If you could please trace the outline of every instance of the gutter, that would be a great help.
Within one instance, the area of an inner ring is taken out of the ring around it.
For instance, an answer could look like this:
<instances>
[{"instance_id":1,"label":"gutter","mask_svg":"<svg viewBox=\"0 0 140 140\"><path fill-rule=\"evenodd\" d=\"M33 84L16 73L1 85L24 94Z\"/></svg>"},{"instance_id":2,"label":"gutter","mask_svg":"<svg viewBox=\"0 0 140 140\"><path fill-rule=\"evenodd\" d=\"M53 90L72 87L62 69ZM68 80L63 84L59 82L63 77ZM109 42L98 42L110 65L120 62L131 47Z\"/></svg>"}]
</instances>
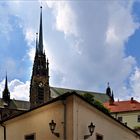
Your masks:
<instances>
[{"instance_id":1,"label":"gutter","mask_svg":"<svg viewBox=\"0 0 140 140\"><path fill-rule=\"evenodd\" d=\"M63 99L62 102L64 106L64 133L63 131L64 135L64 140L66 140L66 99Z\"/></svg>"},{"instance_id":2,"label":"gutter","mask_svg":"<svg viewBox=\"0 0 140 140\"><path fill-rule=\"evenodd\" d=\"M2 126L4 130L4 140L6 140L6 126L2 123L0 123L1 127Z\"/></svg>"}]
</instances>

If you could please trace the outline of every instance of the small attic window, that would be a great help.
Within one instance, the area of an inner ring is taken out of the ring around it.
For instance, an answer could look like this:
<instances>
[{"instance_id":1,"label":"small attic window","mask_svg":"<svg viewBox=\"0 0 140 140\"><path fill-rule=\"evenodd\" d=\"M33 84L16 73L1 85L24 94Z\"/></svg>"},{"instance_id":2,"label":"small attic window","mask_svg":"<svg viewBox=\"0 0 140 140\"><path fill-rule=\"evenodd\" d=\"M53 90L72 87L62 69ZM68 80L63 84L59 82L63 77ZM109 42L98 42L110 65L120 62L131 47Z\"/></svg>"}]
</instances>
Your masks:
<instances>
[{"instance_id":1,"label":"small attic window","mask_svg":"<svg viewBox=\"0 0 140 140\"><path fill-rule=\"evenodd\" d=\"M137 122L140 122L140 115L138 115L137 120Z\"/></svg>"},{"instance_id":2,"label":"small attic window","mask_svg":"<svg viewBox=\"0 0 140 140\"><path fill-rule=\"evenodd\" d=\"M118 117L118 119L121 123L123 120L123 118L122 117Z\"/></svg>"}]
</instances>

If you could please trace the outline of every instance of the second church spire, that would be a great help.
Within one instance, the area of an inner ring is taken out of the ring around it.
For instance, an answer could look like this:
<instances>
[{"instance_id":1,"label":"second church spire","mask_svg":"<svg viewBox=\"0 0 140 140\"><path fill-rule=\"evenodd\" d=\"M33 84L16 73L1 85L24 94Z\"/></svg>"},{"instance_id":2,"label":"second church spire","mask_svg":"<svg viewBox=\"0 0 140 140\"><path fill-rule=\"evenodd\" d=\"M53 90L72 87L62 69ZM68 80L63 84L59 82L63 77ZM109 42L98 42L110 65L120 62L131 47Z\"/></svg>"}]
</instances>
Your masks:
<instances>
[{"instance_id":1,"label":"second church spire","mask_svg":"<svg viewBox=\"0 0 140 140\"><path fill-rule=\"evenodd\" d=\"M7 103L11 102L10 101L10 93L8 87L7 74L6 75L5 84L5 88L3 92L3 100Z\"/></svg>"}]
</instances>

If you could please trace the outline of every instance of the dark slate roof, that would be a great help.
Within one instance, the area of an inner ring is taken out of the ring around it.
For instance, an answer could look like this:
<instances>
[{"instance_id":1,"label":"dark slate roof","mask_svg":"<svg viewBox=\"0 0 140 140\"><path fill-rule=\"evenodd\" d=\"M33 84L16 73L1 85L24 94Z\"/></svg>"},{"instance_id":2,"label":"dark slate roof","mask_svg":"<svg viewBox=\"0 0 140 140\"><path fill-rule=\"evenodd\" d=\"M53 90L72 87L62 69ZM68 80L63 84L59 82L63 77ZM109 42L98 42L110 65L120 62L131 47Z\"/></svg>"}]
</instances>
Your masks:
<instances>
[{"instance_id":1,"label":"dark slate roof","mask_svg":"<svg viewBox=\"0 0 140 140\"><path fill-rule=\"evenodd\" d=\"M28 110L30 106L29 102L27 101L18 100L12 99L14 100L11 100L8 106L9 109L24 110ZM0 108L3 108L8 105L0 98Z\"/></svg>"},{"instance_id":2,"label":"dark slate roof","mask_svg":"<svg viewBox=\"0 0 140 140\"><path fill-rule=\"evenodd\" d=\"M74 91L79 94L83 94L88 93L93 95L95 100L97 100L101 102L102 103L109 101L109 96L104 93L94 92L90 91L86 91L73 89L61 88L55 87L51 87L51 93L53 98L54 95L58 95L58 96L63 94L67 92L70 92Z\"/></svg>"},{"instance_id":3,"label":"dark slate roof","mask_svg":"<svg viewBox=\"0 0 140 140\"><path fill-rule=\"evenodd\" d=\"M51 92L51 97L54 98L58 97L58 96L62 95L67 92L71 92L74 91L79 94L81 94L88 93L93 95L95 100L97 100L101 102L102 103L109 101L109 96L104 93L100 93L88 91L85 91L72 89L62 88L52 87L50 88ZM29 110L30 108L30 103L28 101L18 100L12 99L14 100L11 100L9 105L8 108L11 109L24 110L22 111L26 110ZM6 104L0 97L0 108L4 108L4 107Z\"/></svg>"}]
</instances>

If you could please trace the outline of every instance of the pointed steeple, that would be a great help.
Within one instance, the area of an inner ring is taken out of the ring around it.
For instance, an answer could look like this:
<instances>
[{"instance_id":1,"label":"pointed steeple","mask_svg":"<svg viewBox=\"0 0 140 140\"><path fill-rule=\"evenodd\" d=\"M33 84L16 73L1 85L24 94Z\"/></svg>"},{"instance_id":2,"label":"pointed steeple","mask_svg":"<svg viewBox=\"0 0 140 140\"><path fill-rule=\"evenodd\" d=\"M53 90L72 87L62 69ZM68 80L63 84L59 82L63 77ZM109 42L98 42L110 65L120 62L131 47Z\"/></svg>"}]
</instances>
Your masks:
<instances>
[{"instance_id":1,"label":"pointed steeple","mask_svg":"<svg viewBox=\"0 0 140 140\"><path fill-rule=\"evenodd\" d=\"M40 8L40 23L39 36L39 53L42 54L43 54L43 33L42 20L42 5Z\"/></svg>"},{"instance_id":2,"label":"pointed steeple","mask_svg":"<svg viewBox=\"0 0 140 140\"><path fill-rule=\"evenodd\" d=\"M7 73L6 76L5 85L5 89L8 89L8 85L7 78Z\"/></svg>"},{"instance_id":3,"label":"pointed steeple","mask_svg":"<svg viewBox=\"0 0 140 140\"><path fill-rule=\"evenodd\" d=\"M113 89L112 92L109 102L109 105L114 105L114 98Z\"/></svg>"},{"instance_id":4,"label":"pointed steeple","mask_svg":"<svg viewBox=\"0 0 140 140\"><path fill-rule=\"evenodd\" d=\"M49 60L47 58L47 74L49 77Z\"/></svg>"},{"instance_id":5,"label":"pointed steeple","mask_svg":"<svg viewBox=\"0 0 140 140\"><path fill-rule=\"evenodd\" d=\"M5 88L3 92L3 100L7 103L11 102L10 101L10 93L8 88L7 75L6 73L5 86Z\"/></svg>"},{"instance_id":6,"label":"pointed steeple","mask_svg":"<svg viewBox=\"0 0 140 140\"><path fill-rule=\"evenodd\" d=\"M38 33L36 33L36 54L38 54Z\"/></svg>"},{"instance_id":7,"label":"pointed steeple","mask_svg":"<svg viewBox=\"0 0 140 140\"><path fill-rule=\"evenodd\" d=\"M111 97L113 102L114 102L114 94L112 89L112 93Z\"/></svg>"}]
</instances>

